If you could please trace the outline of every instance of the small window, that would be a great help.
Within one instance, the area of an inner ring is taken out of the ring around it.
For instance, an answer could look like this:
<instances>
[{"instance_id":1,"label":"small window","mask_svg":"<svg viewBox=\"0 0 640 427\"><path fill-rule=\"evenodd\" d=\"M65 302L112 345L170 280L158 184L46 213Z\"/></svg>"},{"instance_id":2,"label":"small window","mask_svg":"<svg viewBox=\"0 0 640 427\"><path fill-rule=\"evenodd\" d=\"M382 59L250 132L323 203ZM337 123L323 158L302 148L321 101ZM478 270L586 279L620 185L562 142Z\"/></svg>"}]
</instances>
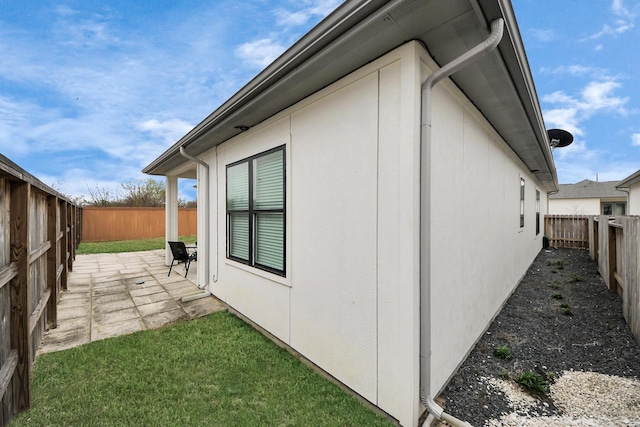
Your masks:
<instances>
[{"instance_id":1,"label":"small window","mask_svg":"<svg viewBox=\"0 0 640 427\"><path fill-rule=\"evenodd\" d=\"M284 147L280 147L227 166L227 257L236 261L284 276L285 269L285 164Z\"/></svg>"},{"instance_id":2,"label":"small window","mask_svg":"<svg viewBox=\"0 0 640 427\"><path fill-rule=\"evenodd\" d=\"M540 191L536 189L536 236L540 234L540 227L541 229L540 220Z\"/></svg>"},{"instance_id":3,"label":"small window","mask_svg":"<svg viewBox=\"0 0 640 427\"><path fill-rule=\"evenodd\" d=\"M607 203L602 203L602 214L610 216L624 216L626 213L626 202L609 202Z\"/></svg>"},{"instance_id":4,"label":"small window","mask_svg":"<svg viewBox=\"0 0 640 427\"><path fill-rule=\"evenodd\" d=\"M525 181L522 177L520 180L520 228L524 228L524 221L525 205L524 200L525 202Z\"/></svg>"}]
</instances>

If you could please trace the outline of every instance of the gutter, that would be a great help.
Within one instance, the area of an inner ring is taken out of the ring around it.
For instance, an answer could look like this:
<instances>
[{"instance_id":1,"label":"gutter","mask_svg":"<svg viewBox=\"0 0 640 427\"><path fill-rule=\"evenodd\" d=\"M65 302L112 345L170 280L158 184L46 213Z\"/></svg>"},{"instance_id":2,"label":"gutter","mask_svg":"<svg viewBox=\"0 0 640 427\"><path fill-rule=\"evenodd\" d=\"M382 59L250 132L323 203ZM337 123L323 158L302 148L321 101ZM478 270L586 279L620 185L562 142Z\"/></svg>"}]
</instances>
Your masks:
<instances>
[{"instance_id":1,"label":"gutter","mask_svg":"<svg viewBox=\"0 0 640 427\"><path fill-rule=\"evenodd\" d=\"M363 19L359 16L364 13L368 16L366 10L384 5L384 0L355 0L353 1L345 2L329 15L300 40L278 58L228 100L185 135L175 144L153 162L143 169L143 173L151 173L157 167L176 153L176 148L185 147L212 130L215 126L247 104L261 92L264 87L269 87L292 71L308 58L313 55L341 36L352 27L349 21L356 19L358 22ZM395 0L392 5L397 4L400 0ZM383 10L387 10L391 7L387 5Z\"/></svg>"},{"instance_id":2,"label":"gutter","mask_svg":"<svg viewBox=\"0 0 640 427\"><path fill-rule=\"evenodd\" d=\"M179 150L182 156L203 166L205 171L203 180L205 184L204 194L205 194L204 212L205 218L205 254L208 259L210 256L210 223L209 206L210 202L209 187L209 165L205 162L188 154L182 145ZM205 289L209 283L209 264L208 260L204 264L204 273L205 279L204 284L198 284L199 289ZM216 264L218 261L216 257Z\"/></svg>"},{"instance_id":3,"label":"gutter","mask_svg":"<svg viewBox=\"0 0 640 427\"><path fill-rule=\"evenodd\" d=\"M491 33L487 39L431 74L423 81L422 88L421 149L420 160L420 398L430 415L423 425L428 426L434 418L443 419L455 425L470 426L470 424L444 413L444 409L437 405L430 394L431 362L431 296L430 281L428 275L430 271L430 246L424 242L430 242L431 220L430 210L431 206L430 194L431 182L431 177L428 172L431 161L432 88L440 81L476 61L496 48L502 39L504 27L504 22L502 18L498 18L491 23ZM425 196L425 190L430 192Z\"/></svg>"}]
</instances>

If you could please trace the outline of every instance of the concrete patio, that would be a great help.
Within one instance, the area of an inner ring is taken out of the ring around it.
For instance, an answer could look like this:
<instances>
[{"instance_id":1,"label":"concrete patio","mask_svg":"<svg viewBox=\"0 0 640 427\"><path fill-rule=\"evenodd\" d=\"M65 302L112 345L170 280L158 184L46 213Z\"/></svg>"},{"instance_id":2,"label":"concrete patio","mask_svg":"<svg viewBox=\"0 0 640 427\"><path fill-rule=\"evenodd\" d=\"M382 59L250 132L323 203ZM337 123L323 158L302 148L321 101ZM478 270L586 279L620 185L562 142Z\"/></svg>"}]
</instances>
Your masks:
<instances>
[{"instance_id":1,"label":"concrete patio","mask_svg":"<svg viewBox=\"0 0 640 427\"><path fill-rule=\"evenodd\" d=\"M77 255L73 265L73 270L68 277L68 290L63 292L58 307L58 326L45 334L39 352L43 353L64 350L94 341L144 330L157 328L176 322L197 318L227 308L213 296L182 302L182 297L200 292L195 282L197 271L197 262L192 262L187 279L183 263L173 267L171 275L167 276L169 269L164 263L164 250L153 251L112 254Z\"/></svg>"}]
</instances>

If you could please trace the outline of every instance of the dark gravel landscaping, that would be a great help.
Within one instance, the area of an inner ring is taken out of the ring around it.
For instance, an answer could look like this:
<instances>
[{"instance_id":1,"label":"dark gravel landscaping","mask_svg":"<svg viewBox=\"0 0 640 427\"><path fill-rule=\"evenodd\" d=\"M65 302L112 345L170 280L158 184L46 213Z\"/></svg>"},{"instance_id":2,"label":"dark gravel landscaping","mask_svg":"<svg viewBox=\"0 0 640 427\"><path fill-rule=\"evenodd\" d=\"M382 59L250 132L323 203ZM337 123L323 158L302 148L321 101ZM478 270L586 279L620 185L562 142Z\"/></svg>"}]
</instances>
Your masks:
<instances>
[{"instance_id":1,"label":"dark gravel landscaping","mask_svg":"<svg viewBox=\"0 0 640 427\"><path fill-rule=\"evenodd\" d=\"M502 379L516 384L514 380L524 372L530 371L551 386L566 371L585 371L640 380L640 349L623 318L620 296L609 292L597 271L597 265L590 258L587 250L551 249L540 252L525 277L438 399L447 412L476 426L482 426L489 420L498 420L502 415L517 412L506 396L487 383L488 378ZM557 406L551 393L533 393L540 404L532 411L526 411L527 417L562 416L563 410ZM502 347L502 359L494 353L497 347ZM633 420L626 425L640 425Z\"/></svg>"}]
</instances>

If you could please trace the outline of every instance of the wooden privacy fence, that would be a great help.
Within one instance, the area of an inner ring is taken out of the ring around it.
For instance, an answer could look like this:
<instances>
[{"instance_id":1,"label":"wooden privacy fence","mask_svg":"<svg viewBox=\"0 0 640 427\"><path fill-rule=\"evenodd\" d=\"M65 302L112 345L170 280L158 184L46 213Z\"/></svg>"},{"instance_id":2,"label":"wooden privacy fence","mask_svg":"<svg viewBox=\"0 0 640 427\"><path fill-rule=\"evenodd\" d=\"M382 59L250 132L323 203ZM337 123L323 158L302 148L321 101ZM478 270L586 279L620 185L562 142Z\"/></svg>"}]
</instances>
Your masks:
<instances>
[{"instance_id":1,"label":"wooden privacy fence","mask_svg":"<svg viewBox=\"0 0 640 427\"><path fill-rule=\"evenodd\" d=\"M125 207L83 207L82 240L86 242L103 241L127 240L160 237L165 236L166 219L165 214L165 208ZM178 235L197 235L197 208L179 208L178 213Z\"/></svg>"},{"instance_id":2,"label":"wooden privacy fence","mask_svg":"<svg viewBox=\"0 0 640 427\"><path fill-rule=\"evenodd\" d=\"M590 220L590 227L592 231L593 241L590 250L591 257L598 263L598 268L601 275L610 291L618 293L622 299L623 315L636 340L640 345L640 267L640 217L615 217L615 220L603 215Z\"/></svg>"},{"instance_id":3,"label":"wooden privacy fence","mask_svg":"<svg viewBox=\"0 0 640 427\"><path fill-rule=\"evenodd\" d=\"M549 240L550 246L568 248L589 248L589 216L583 215L545 215L545 234Z\"/></svg>"},{"instance_id":4,"label":"wooden privacy fence","mask_svg":"<svg viewBox=\"0 0 640 427\"><path fill-rule=\"evenodd\" d=\"M57 307L61 291L67 287L67 273L71 271L79 236L83 212L54 190L43 184L4 156L0 155L0 426L6 426L15 414L29 408L31 404L31 386L32 364L45 329L57 326Z\"/></svg>"}]
</instances>

